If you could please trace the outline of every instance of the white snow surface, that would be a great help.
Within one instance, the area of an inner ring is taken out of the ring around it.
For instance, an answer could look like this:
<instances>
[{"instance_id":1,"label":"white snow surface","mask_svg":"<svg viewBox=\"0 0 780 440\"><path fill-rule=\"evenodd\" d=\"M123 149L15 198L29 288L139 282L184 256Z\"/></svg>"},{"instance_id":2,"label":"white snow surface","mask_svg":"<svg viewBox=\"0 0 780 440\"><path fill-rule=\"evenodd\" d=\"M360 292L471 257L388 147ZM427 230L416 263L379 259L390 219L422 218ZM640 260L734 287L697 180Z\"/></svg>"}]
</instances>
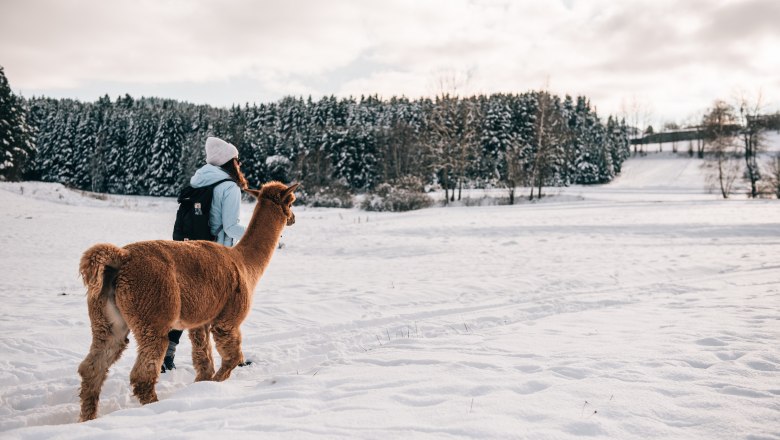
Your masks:
<instances>
[{"instance_id":1,"label":"white snow surface","mask_svg":"<svg viewBox=\"0 0 780 440\"><path fill-rule=\"evenodd\" d=\"M542 202L503 206L433 208L407 213L368 213L356 210L295 208L297 223L284 231L282 242L256 291L251 314L242 326L244 353L255 364L236 370L227 382L194 382L189 339L183 337L176 358L178 370L162 375L157 386L160 401L143 407L131 394L128 375L135 359L135 341L110 371L101 395L99 418L78 424L78 365L89 350L90 332L83 286L77 276L79 255L95 242L122 244L170 237L176 206L173 199L109 196L103 200L50 183L0 183L0 305L0 435L3 439L98 438L314 438L701 439L780 439L780 201L725 199L706 191L700 161L663 154L627 160L623 174L610 185L568 188ZM253 204L245 203L241 217L248 222Z\"/></svg>"}]
</instances>

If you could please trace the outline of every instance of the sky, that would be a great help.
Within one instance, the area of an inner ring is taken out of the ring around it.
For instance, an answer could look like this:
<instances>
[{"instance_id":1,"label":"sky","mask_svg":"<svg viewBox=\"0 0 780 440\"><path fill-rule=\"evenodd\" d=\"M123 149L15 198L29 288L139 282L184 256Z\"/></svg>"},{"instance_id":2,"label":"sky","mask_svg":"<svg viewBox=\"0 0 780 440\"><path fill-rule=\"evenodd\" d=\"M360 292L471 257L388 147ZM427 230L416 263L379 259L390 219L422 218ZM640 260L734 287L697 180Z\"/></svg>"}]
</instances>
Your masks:
<instances>
[{"instance_id":1,"label":"sky","mask_svg":"<svg viewBox=\"0 0 780 440\"><path fill-rule=\"evenodd\" d=\"M445 92L461 95L522 92L546 88L555 94L586 95L602 116L613 114L655 123L695 121L716 98L733 102L743 95L756 103L759 95L765 111L778 111L780 99L780 1L774 0L433 0L221 1L199 0L0 0L0 62L14 91L25 96L67 97L90 101L104 95L156 96L219 106L276 101L284 96L365 95L421 97Z\"/></svg>"}]
</instances>

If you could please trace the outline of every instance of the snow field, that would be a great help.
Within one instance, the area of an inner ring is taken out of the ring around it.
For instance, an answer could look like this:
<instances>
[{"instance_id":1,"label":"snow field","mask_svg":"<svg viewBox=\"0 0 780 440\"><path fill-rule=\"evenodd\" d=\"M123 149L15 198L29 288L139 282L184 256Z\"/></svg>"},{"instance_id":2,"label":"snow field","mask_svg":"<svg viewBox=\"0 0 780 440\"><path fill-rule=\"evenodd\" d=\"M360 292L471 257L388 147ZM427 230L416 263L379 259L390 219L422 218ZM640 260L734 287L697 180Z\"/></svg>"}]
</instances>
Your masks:
<instances>
[{"instance_id":1,"label":"snow field","mask_svg":"<svg viewBox=\"0 0 780 440\"><path fill-rule=\"evenodd\" d=\"M102 393L100 415L96 421L77 425L79 379L76 369L88 350L90 335L83 288L76 274L79 255L91 244L104 241L122 245L138 240L168 238L176 209L172 199L111 196L102 201L49 184L0 184L1 213L0 346L0 430L3 438L25 439L114 437L211 438L215 436L294 438L515 438L544 439L597 438L780 439L780 316L780 205L774 200L724 200L706 193L698 161L653 155L627 161L623 175L613 184L597 187L574 187L540 203L506 206L434 208L402 214L299 208L255 294L252 313L242 327L244 352L254 365L236 370L224 383L193 383L189 341L184 339L177 354L178 370L162 376L157 388L161 401L142 408L131 394L128 376L135 358L135 341L110 371ZM248 221L252 206L247 203L242 216Z\"/></svg>"}]
</instances>

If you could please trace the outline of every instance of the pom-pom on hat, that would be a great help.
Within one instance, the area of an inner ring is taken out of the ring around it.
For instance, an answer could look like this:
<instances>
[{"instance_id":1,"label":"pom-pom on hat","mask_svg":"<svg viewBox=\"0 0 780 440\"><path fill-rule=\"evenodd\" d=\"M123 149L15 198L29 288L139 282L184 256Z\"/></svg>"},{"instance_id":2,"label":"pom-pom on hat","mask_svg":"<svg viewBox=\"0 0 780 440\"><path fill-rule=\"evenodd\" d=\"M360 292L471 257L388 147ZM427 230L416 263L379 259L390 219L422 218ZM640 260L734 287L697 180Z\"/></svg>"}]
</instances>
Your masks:
<instances>
[{"instance_id":1,"label":"pom-pom on hat","mask_svg":"<svg viewBox=\"0 0 780 440\"><path fill-rule=\"evenodd\" d=\"M221 139L214 137L208 137L205 144L206 154L206 162L211 165L220 166L226 163L232 159L238 157L238 151L235 146Z\"/></svg>"}]
</instances>

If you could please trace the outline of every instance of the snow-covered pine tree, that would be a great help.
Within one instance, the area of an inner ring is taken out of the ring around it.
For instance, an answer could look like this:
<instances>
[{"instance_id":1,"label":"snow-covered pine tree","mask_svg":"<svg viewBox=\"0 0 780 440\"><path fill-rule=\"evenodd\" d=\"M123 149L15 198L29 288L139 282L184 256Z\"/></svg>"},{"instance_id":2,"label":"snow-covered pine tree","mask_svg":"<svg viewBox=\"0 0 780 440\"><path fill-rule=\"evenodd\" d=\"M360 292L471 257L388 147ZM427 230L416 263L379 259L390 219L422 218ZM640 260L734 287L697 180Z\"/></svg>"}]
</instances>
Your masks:
<instances>
[{"instance_id":1,"label":"snow-covered pine tree","mask_svg":"<svg viewBox=\"0 0 780 440\"><path fill-rule=\"evenodd\" d=\"M278 116L276 120L276 130L279 140L275 154L280 155L292 160L295 156L299 148L301 141L301 129L304 123L304 115L303 102L293 97L284 97L278 104Z\"/></svg>"},{"instance_id":2,"label":"snow-covered pine tree","mask_svg":"<svg viewBox=\"0 0 780 440\"><path fill-rule=\"evenodd\" d=\"M514 188L519 184L517 175L514 165L510 170L508 162L514 160L506 157L515 153L511 150L516 146L510 97L504 95L496 94L484 99L484 115L479 136L481 149L480 158L479 174L491 184L495 184L499 182L504 182L510 193L510 204L514 202Z\"/></svg>"},{"instance_id":3,"label":"snow-covered pine tree","mask_svg":"<svg viewBox=\"0 0 780 440\"><path fill-rule=\"evenodd\" d=\"M558 96L553 96L553 106L556 122L555 129L555 141L552 146L552 158L548 172L548 176L545 183L550 186L558 187L568 185L566 173L567 166L566 148L572 136L572 132L568 128L563 107L563 103Z\"/></svg>"},{"instance_id":4,"label":"snow-covered pine tree","mask_svg":"<svg viewBox=\"0 0 780 440\"><path fill-rule=\"evenodd\" d=\"M229 131L225 133L223 138L235 145L239 152L239 156L242 158L249 155L249 151L251 147L244 139L247 130L246 130L248 110L248 106L244 108L235 104L229 111L228 116L228 123Z\"/></svg>"},{"instance_id":5,"label":"snow-covered pine tree","mask_svg":"<svg viewBox=\"0 0 780 440\"><path fill-rule=\"evenodd\" d=\"M39 158L42 154L41 150L46 144L40 140L47 133L44 129L46 120L54 113L51 109L56 104L56 100L44 98L33 98L26 101L28 119L28 123L32 134L32 143L34 147L32 151L32 155L26 162L22 174L22 179L27 180L40 180L40 170L38 167Z\"/></svg>"},{"instance_id":6,"label":"snow-covered pine tree","mask_svg":"<svg viewBox=\"0 0 780 440\"><path fill-rule=\"evenodd\" d=\"M79 114L78 103L67 99L58 110L54 134L51 167L44 171L47 181L58 182L70 187L74 182L76 165L80 159L76 157L75 141L76 131L79 121Z\"/></svg>"},{"instance_id":7,"label":"snow-covered pine tree","mask_svg":"<svg viewBox=\"0 0 780 440\"><path fill-rule=\"evenodd\" d=\"M108 159L105 154L103 142L100 138L104 129L103 116L111 107L110 98L106 95L98 100L95 104L88 103L81 106L79 120L76 130L76 138L74 144L74 170L73 185L78 188L99 192L106 192L105 180L107 176L107 165Z\"/></svg>"},{"instance_id":8,"label":"snow-covered pine tree","mask_svg":"<svg viewBox=\"0 0 780 440\"><path fill-rule=\"evenodd\" d=\"M45 174L47 169L51 168L53 160L54 143L55 133L54 127L58 112L59 101L52 99L34 99L31 108L31 115L35 115L33 119L36 142L35 154L31 174L33 179L46 181Z\"/></svg>"},{"instance_id":9,"label":"snow-covered pine tree","mask_svg":"<svg viewBox=\"0 0 780 440\"><path fill-rule=\"evenodd\" d=\"M103 122L98 137L98 143L103 163L102 167L95 168L104 174L100 186L110 193L124 193L127 183L132 180L128 166L132 159L128 154L128 143L131 117L134 101L132 97L127 95L118 98L113 106L107 96L100 100L98 104L103 114Z\"/></svg>"},{"instance_id":10,"label":"snow-covered pine tree","mask_svg":"<svg viewBox=\"0 0 780 440\"><path fill-rule=\"evenodd\" d=\"M210 123L209 107L201 105L191 109L184 108L185 117L184 126L184 132L180 158L179 163L179 177L175 187L179 188L188 183L190 178L195 172L200 167L205 163L205 141L209 135Z\"/></svg>"},{"instance_id":11,"label":"snow-covered pine tree","mask_svg":"<svg viewBox=\"0 0 780 440\"><path fill-rule=\"evenodd\" d=\"M531 92L520 95L513 96L513 128L514 136L511 154L507 154L507 168L511 168L517 184L521 186L531 186L532 170L533 163L532 162L533 155L536 148L536 140L537 100Z\"/></svg>"},{"instance_id":12,"label":"snow-covered pine tree","mask_svg":"<svg viewBox=\"0 0 780 440\"><path fill-rule=\"evenodd\" d=\"M600 122L597 115L590 110L590 106L587 102L583 105L578 105L578 109L581 113L583 123L577 136L582 140L583 144L581 152L576 161L576 165L578 174L576 183L585 184L607 183L614 175L611 157L608 150L605 146L605 128Z\"/></svg>"},{"instance_id":13,"label":"snow-covered pine tree","mask_svg":"<svg viewBox=\"0 0 780 440\"><path fill-rule=\"evenodd\" d=\"M330 163L327 153L328 149L327 143L329 131L334 127L333 114L335 103L335 97L324 97L315 103L310 99L307 103L308 109L309 127L306 144L307 146L305 170L301 177L303 185L310 193L314 193L323 188L328 186L331 174Z\"/></svg>"},{"instance_id":14,"label":"snow-covered pine tree","mask_svg":"<svg viewBox=\"0 0 780 440\"><path fill-rule=\"evenodd\" d=\"M576 106L571 96L566 95L562 103L562 115L566 124L566 128L570 134L565 141L562 166L560 170L561 174L561 180L563 185L569 185L576 182L578 173L576 163L582 151L583 141L580 136L581 128L583 124L581 111L579 107L580 104L579 97Z\"/></svg>"},{"instance_id":15,"label":"snow-covered pine tree","mask_svg":"<svg viewBox=\"0 0 780 440\"><path fill-rule=\"evenodd\" d=\"M2 66L0 66L0 180L19 180L27 161L31 158L34 148L31 130L27 122L26 112L24 101L13 94Z\"/></svg>"},{"instance_id":16,"label":"snow-covered pine tree","mask_svg":"<svg viewBox=\"0 0 780 440\"><path fill-rule=\"evenodd\" d=\"M259 183L258 174L258 167L254 152L254 137L256 133L253 127L254 122L258 117L259 108L254 104L251 106L245 105L243 118L244 122L242 128L242 132L239 138L241 139L240 144L235 144L238 150L242 165L242 171L247 179L251 187L257 187Z\"/></svg>"},{"instance_id":17,"label":"snow-covered pine tree","mask_svg":"<svg viewBox=\"0 0 780 440\"><path fill-rule=\"evenodd\" d=\"M378 175L376 148L376 139L371 121L372 117L371 110L366 106L355 103L351 106L347 122L347 126L345 130L332 133L329 140L329 155L333 167L334 179L344 179L351 189L358 191L370 189L376 182Z\"/></svg>"},{"instance_id":18,"label":"snow-covered pine tree","mask_svg":"<svg viewBox=\"0 0 780 440\"><path fill-rule=\"evenodd\" d=\"M611 114L608 118L606 128L606 135L607 137L606 146L610 155L615 176L619 174L622 167L622 163L630 156L630 145L628 139L628 135L625 123L619 123Z\"/></svg>"},{"instance_id":19,"label":"snow-covered pine tree","mask_svg":"<svg viewBox=\"0 0 780 440\"><path fill-rule=\"evenodd\" d=\"M156 196L173 196L178 190L177 183L181 150L184 136L181 119L174 112L170 111L163 115L152 145L148 177L149 187L149 195Z\"/></svg>"},{"instance_id":20,"label":"snow-covered pine tree","mask_svg":"<svg viewBox=\"0 0 780 440\"><path fill-rule=\"evenodd\" d=\"M605 125L600 122L596 113L591 114L598 122L593 125L592 132L592 140L596 154L596 165L598 169L598 178L597 183L606 183L612 180L615 176L615 172L612 159L611 148L609 141L608 134Z\"/></svg>"},{"instance_id":21,"label":"snow-covered pine tree","mask_svg":"<svg viewBox=\"0 0 780 440\"><path fill-rule=\"evenodd\" d=\"M595 163L596 152L593 145L591 137L593 120L590 116L590 105L586 98L578 95L575 110L576 125L574 127L574 136L576 140L577 149L576 154L572 158L573 160L572 165L575 171L573 182L579 184L590 184L597 183L599 171Z\"/></svg>"},{"instance_id":22,"label":"snow-covered pine tree","mask_svg":"<svg viewBox=\"0 0 780 440\"><path fill-rule=\"evenodd\" d=\"M326 99L323 110L325 114L324 129L316 144L321 155L326 163L324 167L330 171L322 178L327 182L339 181L346 184L343 162L341 158L348 146L349 140L349 122L355 106L357 105L351 97L339 100L331 96Z\"/></svg>"},{"instance_id":23,"label":"snow-covered pine tree","mask_svg":"<svg viewBox=\"0 0 780 440\"><path fill-rule=\"evenodd\" d=\"M630 142L629 129L624 118L620 122L617 138L619 139L619 145L617 149L620 159L619 163L621 167L615 171L619 173L622 168L623 162L630 157L631 153L631 147Z\"/></svg>"},{"instance_id":24,"label":"snow-covered pine tree","mask_svg":"<svg viewBox=\"0 0 780 440\"><path fill-rule=\"evenodd\" d=\"M251 168L242 167L249 182L255 185L258 185L266 181L271 180L269 171L266 165L266 161L269 156L273 156L277 150L278 140L278 135L276 129L278 122L278 109L276 105L272 103L258 106L252 118L247 121L247 130L245 136L251 146L250 159L253 164Z\"/></svg>"},{"instance_id":25,"label":"snow-covered pine tree","mask_svg":"<svg viewBox=\"0 0 780 440\"><path fill-rule=\"evenodd\" d=\"M152 110L145 105L144 99L140 99L135 105L129 129L129 138L127 148L128 161L127 166L128 174L125 183L125 194L149 195L151 166L152 145L155 139L157 124Z\"/></svg>"}]
</instances>

